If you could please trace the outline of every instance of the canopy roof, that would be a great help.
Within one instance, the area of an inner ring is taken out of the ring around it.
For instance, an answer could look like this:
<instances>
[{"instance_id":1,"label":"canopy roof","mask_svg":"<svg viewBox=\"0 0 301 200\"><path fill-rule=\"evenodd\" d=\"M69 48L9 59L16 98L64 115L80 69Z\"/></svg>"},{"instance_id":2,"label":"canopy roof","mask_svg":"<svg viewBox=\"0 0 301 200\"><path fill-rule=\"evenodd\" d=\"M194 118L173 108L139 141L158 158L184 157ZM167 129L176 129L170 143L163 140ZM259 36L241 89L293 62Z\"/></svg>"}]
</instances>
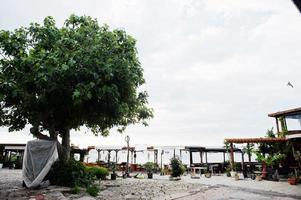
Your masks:
<instances>
[{"instance_id":1,"label":"canopy roof","mask_svg":"<svg viewBox=\"0 0 301 200\"><path fill-rule=\"evenodd\" d=\"M226 142L233 143L263 143L280 142L286 142L287 140L287 138L281 138L277 137L279 138L229 138L225 139Z\"/></svg>"},{"instance_id":2,"label":"canopy roof","mask_svg":"<svg viewBox=\"0 0 301 200\"><path fill-rule=\"evenodd\" d=\"M267 115L270 117L274 117L287 116L296 115L300 115L301 113L301 107L297 108L286 110L273 113Z\"/></svg>"},{"instance_id":3,"label":"canopy roof","mask_svg":"<svg viewBox=\"0 0 301 200\"><path fill-rule=\"evenodd\" d=\"M199 151L203 152L214 153L220 153L229 151L225 148L208 148L200 146L186 146L184 150L186 150L192 152L201 152ZM242 150L238 148L233 148L233 151L235 152L239 152Z\"/></svg>"}]
</instances>

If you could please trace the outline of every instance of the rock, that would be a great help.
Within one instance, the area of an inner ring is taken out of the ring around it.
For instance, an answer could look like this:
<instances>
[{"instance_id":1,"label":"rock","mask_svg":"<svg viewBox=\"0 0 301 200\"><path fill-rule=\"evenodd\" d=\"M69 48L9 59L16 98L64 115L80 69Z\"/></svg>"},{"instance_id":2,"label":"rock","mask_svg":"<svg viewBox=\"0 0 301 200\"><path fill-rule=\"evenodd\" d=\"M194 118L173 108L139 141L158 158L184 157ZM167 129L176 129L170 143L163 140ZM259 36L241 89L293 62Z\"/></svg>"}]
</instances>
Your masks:
<instances>
[{"instance_id":1,"label":"rock","mask_svg":"<svg viewBox=\"0 0 301 200\"><path fill-rule=\"evenodd\" d=\"M97 200L95 198L88 196L84 196L82 197L81 197L75 200Z\"/></svg>"},{"instance_id":2,"label":"rock","mask_svg":"<svg viewBox=\"0 0 301 200\"><path fill-rule=\"evenodd\" d=\"M130 194L123 197L127 200L137 200L140 198L134 195Z\"/></svg>"},{"instance_id":3,"label":"rock","mask_svg":"<svg viewBox=\"0 0 301 200\"><path fill-rule=\"evenodd\" d=\"M61 192L55 191L54 192L50 192L46 194L45 195L45 199L50 200L67 200L67 199Z\"/></svg>"},{"instance_id":4,"label":"rock","mask_svg":"<svg viewBox=\"0 0 301 200\"><path fill-rule=\"evenodd\" d=\"M4 190L0 190L0 199L6 199L8 197L9 193L8 191Z\"/></svg>"}]
</instances>

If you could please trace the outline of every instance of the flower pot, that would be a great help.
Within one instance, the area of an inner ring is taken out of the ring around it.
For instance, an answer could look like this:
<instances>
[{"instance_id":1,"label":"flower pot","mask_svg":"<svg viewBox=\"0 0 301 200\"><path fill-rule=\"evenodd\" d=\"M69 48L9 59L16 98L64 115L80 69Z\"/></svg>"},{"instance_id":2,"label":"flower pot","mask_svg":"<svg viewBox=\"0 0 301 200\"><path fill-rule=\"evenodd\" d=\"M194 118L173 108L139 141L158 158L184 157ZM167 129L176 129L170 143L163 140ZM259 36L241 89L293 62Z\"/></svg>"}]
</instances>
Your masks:
<instances>
[{"instance_id":1,"label":"flower pot","mask_svg":"<svg viewBox=\"0 0 301 200\"><path fill-rule=\"evenodd\" d=\"M237 174L235 174L234 177L237 182L239 179L239 175Z\"/></svg>"},{"instance_id":2,"label":"flower pot","mask_svg":"<svg viewBox=\"0 0 301 200\"><path fill-rule=\"evenodd\" d=\"M256 175L256 181L262 181L262 176L260 175Z\"/></svg>"},{"instance_id":3,"label":"flower pot","mask_svg":"<svg viewBox=\"0 0 301 200\"><path fill-rule=\"evenodd\" d=\"M152 179L153 177L153 173L147 173L148 179Z\"/></svg>"},{"instance_id":4,"label":"flower pot","mask_svg":"<svg viewBox=\"0 0 301 200\"><path fill-rule=\"evenodd\" d=\"M288 178L288 183L291 185L297 185L297 179L295 178Z\"/></svg>"},{"instance_id":5,"label":"flower pot","mask_svg":"<svg viewBox=\"0 0 301 200\"><path fill-rule=\"evenodd\" d=\"M112 173L111 176L111 180L116 180L117 175L114 173Z\"/></svg>"},{"instance_id":6,"label":"flower pot","mask_svg":"<svg viewBox=\"0 0 301 200\"><path fill-rule=\"evenodd\" d=\"M234 177L236 173L235 171L231 171L230 173L232 178L233 177Z\"/></svg>"},{"instance_id":7,"label":"flower pot","mask_svg":"<svg viewBox=\"0 0 301 200\"><path fill-rule=\"evenodd\" d=\"M207 178L211 178L211 173L207 172L206 174L205 172L205 177Z\"/></svg>"}]
</instances>

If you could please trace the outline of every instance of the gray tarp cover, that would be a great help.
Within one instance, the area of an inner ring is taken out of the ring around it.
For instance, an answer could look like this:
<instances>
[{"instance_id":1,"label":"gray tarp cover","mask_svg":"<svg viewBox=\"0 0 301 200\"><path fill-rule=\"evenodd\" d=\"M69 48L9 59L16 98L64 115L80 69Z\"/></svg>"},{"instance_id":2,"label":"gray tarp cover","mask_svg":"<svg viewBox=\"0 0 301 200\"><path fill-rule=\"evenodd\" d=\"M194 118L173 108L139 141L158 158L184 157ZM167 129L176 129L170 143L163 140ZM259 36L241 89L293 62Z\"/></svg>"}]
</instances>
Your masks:
<instances>
[{"instance_id":1,"label":"gray tarp cover","mask_svg":"<svg viewBox=\"0 0 301 200\"><path fill-rule=\"evenodd\" d=\"M34 188L40 186L45 176L46 176L50 169L52 165L58 158L58 154L57 143L56 141L40 140L32 140L27 143L24 155L23 164L22 176L25 183L28 188Z\"/></svg>"}]
</instances>

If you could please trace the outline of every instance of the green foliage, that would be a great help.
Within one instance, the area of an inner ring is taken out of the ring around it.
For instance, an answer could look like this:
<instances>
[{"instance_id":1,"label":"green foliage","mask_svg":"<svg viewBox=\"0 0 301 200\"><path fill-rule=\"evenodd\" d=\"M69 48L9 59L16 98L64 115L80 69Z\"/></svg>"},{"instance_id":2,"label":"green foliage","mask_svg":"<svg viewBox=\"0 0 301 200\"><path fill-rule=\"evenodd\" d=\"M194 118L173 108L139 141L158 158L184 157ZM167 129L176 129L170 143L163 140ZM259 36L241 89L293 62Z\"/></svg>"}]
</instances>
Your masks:
<instances>
[{"instance_id":1,"label":"green foliage","mask_svg":"<svg viewBox=\"0 0 301 200\"><path fill-rule=\"evenodd\" d=\"M242 152L248 154L250 154L251 155L254 150L254 144L253 143L249 143L249 144L243 147Z\"/></svg>"},{"instance_id":2,"label":"green foliage","mask_svg":"<svg viewBox=\"0 0 301 200\"><path fill-rule=\"evenodd\" d=\"M97 186L93 185L91 186L90 186L86 188L86 192L92 196L95 197L97 196L100 190Z\"/></svg>"},{"instance_id":3,"label":"green foliage","mask_svg":"<svg viewBox=\"0 0 301 200\"><path fill-rule=\"evenodd\" d=\"M231 172L230 174L231 170L231 167L229 166L225 169L227 177L231 177Z\"/></svg>"},{"instance_id":4,"label":"green foliage","mask_svg":"<svg viewBox=\"0 0 301 200\"><path fill-rule=\"evenodd\" d=\"M104 175L109 173L106 168L98 167L86 167L79 161L72 159L67 160L69 161L57 161L52 167L47 177L52 185L57 185L61 186L72 187L70 192L77 195L80 191L80 187L86 187L86 192L93 196L97 196L99 192L99 188L93 184L95 178L103 178Z\"/></svg>"},{"instance_id":5,"label":"green foliage","mask_svg":"<svg viewBox=\"0 0 301 200\"><path fill-rule=\"evenodd\" d=\"M91 175L93 176L97 179L105 180L106 178L109 174L109 172L107 168L103 167L86 167L89 173L93 174Z\"/></svg>"},{"instance_id":6,"label":"green foliage","mask_svg":"<svg viewBox=\"0 0 301 200\"><path fill-rule=\"evenodd\" d=\"M285 137L287 135L288 131L287 125L285 121L285 117L284 116L280 116L282 117L279 117L279 119L282 131L281 129L281 132L279 133L279 137Z\"/></svg>"},{"instance_id":7,"label":"green foliage","mask_svg":"<svg viewBox=\"0 0 301 200\"><path fill-rule=\"evenodd\" d=\"M236 162L234 163L233 164L233 170L236 171L240 170L241 166L241 164Z\"/></svg>"},{"instance_id":8,"label":"green foliage","mask_svg":"<svg viewBox=\"0 0 301 200\"><path fill-rule=\"evenodd\" d=\"M185 171L185 168L179 158L175 157L176 158L172 158L170 161L171 167L171 176L174 177L178 177L182 175Z\"/></svg>"},{"instance_id":9,"label":"green foliage","mask_svg":"<svg viewBox=\"0 0 301 200\"><path fill-rule=\"evenodd\" d=\"M73 194L79 194L80 192L80 187L79 186L75 186L71 188L70 192Z\"/></svg>"},{"instance_id":10,"label":"green foliage","mask_svg":"<svg viewBox=\"0 0 301 200\"><path fill-rule=\"evenodd\" d=\"M254 150L255 153L257 157L257 160L261 162L265 162L268 166L272 166L280 162L284 161L287 156L288 155L292 153L292 148L291 143L287 142L286 143L284 142L281 143L279 142L275 143L260 143L258 147L258 150ZM267 130L266 137L271 138L275 138L276 136L273 131L273 128L269 129L271 130Z\"/></svg>"},{"instance_id":11,"label":"green foliage","mask_svg":"<svg viewBox=\"0 0 301 200\"><path fill-rule=\"evenodd\" d=\"M93 178L89 172L87 171L85 166L80 162L73 159L69 159L68 161L57 161L52 167L48 175L47 175L52 185L56 185L70 187L81 186L86 187L92 183L93 182Z\"/></svg>"},{"instance_id":12,"label":"green foliage","mask_svg":"<svg viewBox=\"0 0 301 200\"><path fill-rule=\"evenodd\" d=\"M152 162L147 162L143 165L147 172L153 172L153 171L155 168L155 164Z\"/></svg>"},{"instance_id":13,"label":"green foliage","mask_svg":"<svg viewBox=\"0 0 301 200\"><path fill-rule=\"evenodd\" d=\"M226 152L229 152L230 150L230 143L226 141L224 141L224 147L226 150Z\"/></svg>"},{"instance_id":14,"label":"green foliage","mask_svg":"<svg viewBox=\"0 0 301 200\"><path fill-rule=\"evenodd\" d=\"M271 154L266 155L268 156L264 156L264 154L258 151L256 153L257 158L256 159L257 161L266 163L267 166L273 166L284 160L286 157L286 155L284 154L279 153L271 155Z\"/></svg>"},{"instance_id":15,"label":"green foliage","mask_svg":"<svg viewBox=\"0 0 301 200\"><path fill-rule=\"evenodd\" d=\"M296 161L300 162L301 160L301 151L295 151L294 153L294 157Z\"/></svg>"},{"instance_id":16,"label":"green foliage","mask_svg":"<svg viewBox=\"0 0 301 200\"><path fill-rule=\"evenodd\" d=\"M65 130L76 129L84 125L92 130L94 134L108 135L110 129L115 126L122 132L128 124L141 123L147 125L146 120L152 117L152 109L147 107L147 100L148 94L144 92L137 92L137 90L145 81L143 77L143 70L138 59L135 39L122 30L109 30L108 25L99 25L96 19L90 17L71 15L60 28L56 26L55 21L52 17L45 17L43 24L32 23L27 27L22 27L12 31L0 30L0 126L8 126L10 131L22 130L28 122L41 130L46 130L63 135Z\"/></svg>"}]
</instances>

